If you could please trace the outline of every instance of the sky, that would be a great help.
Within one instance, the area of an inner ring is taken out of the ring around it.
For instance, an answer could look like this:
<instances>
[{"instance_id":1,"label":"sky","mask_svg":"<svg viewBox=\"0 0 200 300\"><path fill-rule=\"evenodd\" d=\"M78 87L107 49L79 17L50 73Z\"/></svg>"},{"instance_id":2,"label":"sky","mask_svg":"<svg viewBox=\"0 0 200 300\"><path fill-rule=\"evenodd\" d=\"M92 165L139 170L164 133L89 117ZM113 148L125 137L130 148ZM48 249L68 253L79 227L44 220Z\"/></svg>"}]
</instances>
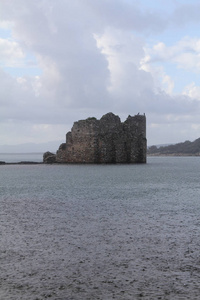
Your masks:
<instances>
[{"instance_id":1,"label":"sky","mask_svg":"<svg viewBox=\"0 0 200 300\"><path fill-rule=\"evenodd\" d=\"M109 112L115 113L124 121L129 115L146 114L147 122L147 141L148 145L176 143L188 140L192 141L200 137L200 20L199 16L200 6L199 0L64 0L0 0L0 145L16 145L26 143L46 143L52 141L65 141L65 134L73 127L73 122L90 117L99 118Z\"/></svg>"}]
</instances>

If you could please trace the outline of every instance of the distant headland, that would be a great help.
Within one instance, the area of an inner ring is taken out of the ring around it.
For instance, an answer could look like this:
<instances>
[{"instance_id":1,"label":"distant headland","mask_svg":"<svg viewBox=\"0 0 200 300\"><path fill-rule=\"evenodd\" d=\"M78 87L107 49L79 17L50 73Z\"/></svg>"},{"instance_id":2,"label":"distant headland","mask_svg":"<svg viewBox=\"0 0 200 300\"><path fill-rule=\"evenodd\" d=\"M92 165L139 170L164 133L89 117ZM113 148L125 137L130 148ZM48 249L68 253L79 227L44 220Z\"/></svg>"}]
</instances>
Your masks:
<instances>
[{"instance_id":1,"label":"distant headland","mask_svg":"<svg viewBox=\"0 0 200 300\"><path fill-rule=\"evenodd\" d=\"M200 138L199 138L192 142L187 140L187 141L180 143L165 146L161 146L159 147L154 145L148 148L147 153L150 156L200 156Z\"/></svg>"},{"instance_id":2,"label":"distant headland","mask_svg":"<svg viewBox=\"0 0 200 300\"><path fill-rule=\"evenodd\" d=\"M120 117L112 113L107 113L99 120L93 117L85 120L80 120L74 123L71 131L66 134L66 142L60 145L59 149L57 150L56 154L49 152L45 152L43 156L43 163L94 163L98 164L109 163L146 163L147 146L146 133L146 119L145 115L138 114L134 116L129 115L125 122L121 122Z\"/></svg>"}]
</instances>

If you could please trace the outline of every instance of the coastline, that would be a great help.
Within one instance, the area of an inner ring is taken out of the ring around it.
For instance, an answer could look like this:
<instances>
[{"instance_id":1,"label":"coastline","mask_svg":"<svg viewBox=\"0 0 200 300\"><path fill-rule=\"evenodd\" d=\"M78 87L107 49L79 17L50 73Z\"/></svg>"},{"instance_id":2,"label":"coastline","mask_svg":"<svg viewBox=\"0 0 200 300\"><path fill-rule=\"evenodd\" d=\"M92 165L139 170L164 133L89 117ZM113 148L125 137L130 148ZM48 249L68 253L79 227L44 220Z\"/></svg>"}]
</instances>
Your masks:
<instances>
[{"instance_id":1,"label":"coastline","mask_svg":"<svg viewBox=\"0 0 200 300\"><path fill-rule=\"evenodd\" d=\"M43 161L41 162L32 161L28 161L12 162L0 161L0 166L3 165L35 165L48 164L46 165L55 164L53 165L57 164L61 165L62 164L80 164L78 163L62 163L58 162L52 163L44 163ZM147 157L199 157L200 155L200 154L148 154ZM87 163L90 164L92 163ZM85 164L84 162L83 164Z\"/></svg>"},{"instance_id":2,"label":"coastline","mask_svg":"<svg viewBox=\"0 0 200 300\"><path fill-rule=\"evenodd\" d=\"M191 153L186 154L182 153L165 154L161 153L154 153L150 154L147 154L147 157L199 157L200 155L200 153L193 154ZM0 166L3 165L37 165L46 164L42 161L31 161L33 160L27 161L14 161L10 162L2 161L0 159ZM68 164L66 163L61 163L56 162L54 163L46 163L49 164ZM73 164L73 163L67 163L69 164Z\"/></svg>"},{"instance_id":3,"label":"coastline","mask_svg":"<svg viewBox=\"0 0 200 300\"><path fill-rule=\"evenodd\" d=\"M39 162L29 161L13 162L10 162L0 161L0 165L30 165L43 164L43 162Z\"/></svg>"},{"instance_id":4,"label":"coastline","mask_svg":"<svg viewBox=\"0 0 200 300\"><path fill-rule=\"evenodd\" d=\"M160 157L158 156L166 157L170 157L168 156L175 157L196 157L200 156L200 153L193 153L195 154L189 153L156 153L148 154L147 152L147 157Z\"/></svg>"},{"instance_id":5,"label":"coastline","mask_svg":"<svg viewBox=\"0 0 200 300\"><path fill-rule=\"evenodd\" d=\"M23 153L0 153L0 165L15 164L22 164L20 165L29 164L34 164L43 163L43 153L39 152L33 153L27 153L21 152Z\"/></svg>"}]
</instances>

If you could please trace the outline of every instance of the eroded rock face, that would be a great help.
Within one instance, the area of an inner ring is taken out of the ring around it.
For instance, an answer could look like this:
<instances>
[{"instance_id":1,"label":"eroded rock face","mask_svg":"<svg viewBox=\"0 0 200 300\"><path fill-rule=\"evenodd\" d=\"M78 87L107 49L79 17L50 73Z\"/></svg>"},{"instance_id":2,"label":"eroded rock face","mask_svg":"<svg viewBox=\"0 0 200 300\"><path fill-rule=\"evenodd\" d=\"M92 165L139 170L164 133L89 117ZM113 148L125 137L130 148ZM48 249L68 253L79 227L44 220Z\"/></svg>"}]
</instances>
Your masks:
<instances>
[{"instance_id":1,"label":"eroded rock face","mask_svg":"<svg viewBox=\"0 0 200 300\"><path fill-rule=\"evenodd\" d=\"M146 137L146 119L145 115L128 116L127 120L125 122L121 122L120 118L112 113L108 113L99 120L95 118L90 118L76 122L74 124L71 131L66 134L66 143L61 144L56 154L56 162L65 163L146 163L146 150L147 146Z\"/></svg>"},{"instance_id":2,"label":"eroded rock face","mask_svg":"<svg viewBox=\"0 0 200 300\"><path fill-rule=\"evenodd\" d=\"M56 155L48 151L49 152L45 152L43 155L43 162L49 164L55 163L56 161Z\"/></svg>"}]
</instances>

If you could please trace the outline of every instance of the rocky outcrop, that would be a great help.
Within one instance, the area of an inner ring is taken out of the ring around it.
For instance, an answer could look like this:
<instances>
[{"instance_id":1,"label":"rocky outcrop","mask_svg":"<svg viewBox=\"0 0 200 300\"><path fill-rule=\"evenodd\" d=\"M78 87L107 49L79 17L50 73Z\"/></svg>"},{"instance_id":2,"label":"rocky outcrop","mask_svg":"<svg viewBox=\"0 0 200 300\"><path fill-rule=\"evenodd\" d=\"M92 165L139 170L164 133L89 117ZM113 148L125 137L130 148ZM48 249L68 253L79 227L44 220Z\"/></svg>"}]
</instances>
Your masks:
<instances>
[{"instance_id":1,"label":"rocky outcrop","mask_svg":"<svg viewBox=\"0 0 200 300\"><path fill-rule=\"evenodd\" d=\"M108 113L99 120L95 118L90 118L76 122L74 124L70 132L66 133L66 143L61 144L56 154L48 153L48 152L44 154L44 163L50 163L56 162L59 163L146 163L146 150L147 146L146 137L146 119L145 115L141 115L129 116L125 122L121 122L120 118L112 113Z\"/></svg>"},{"instance_id":2,"label":"rocky outcrop","mask_svg":"<svg viewBox=\"0 0 200 300\"><path fill-rule=\"evenodd\" d=\"M48 151L49 152L45 152L43 155L43 162L49 164L55 163L56 161L56 155Z\"/></svg>"}]
</instances>

